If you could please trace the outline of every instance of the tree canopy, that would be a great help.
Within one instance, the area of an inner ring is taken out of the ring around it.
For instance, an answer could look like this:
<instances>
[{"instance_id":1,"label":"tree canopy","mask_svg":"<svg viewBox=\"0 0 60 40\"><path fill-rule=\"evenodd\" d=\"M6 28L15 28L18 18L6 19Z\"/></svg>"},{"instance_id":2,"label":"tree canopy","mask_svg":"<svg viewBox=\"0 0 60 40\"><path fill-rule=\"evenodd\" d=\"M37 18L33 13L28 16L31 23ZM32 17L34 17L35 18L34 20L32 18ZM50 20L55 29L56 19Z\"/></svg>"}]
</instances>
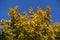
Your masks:
<instances>
[{"instance_id":1,"label":"tree canopy","mask_svg":"<svg viewBox=\"0 0 60 40\"><path fill-rule=\"evenodd\" d=\"M18 11L18 9L19 9L17 5L16 7L12 8L10 8L8 14L8 15L12 18L8 20L2 19L1 22L0 29L2 32L2 34L0 34L0 40L59 40L60 38L60 23L57 22L52 25L50 24L52 23L51 19L51 15L50 14L51 10L50 6L47 6L46 10L44 12L40 7L40 5L38 8L36 14L32 8L29 9L29 11L30 15L28 16L26 11L22 12L24 13L23 17Z\"/></svg>"}]
</instances>

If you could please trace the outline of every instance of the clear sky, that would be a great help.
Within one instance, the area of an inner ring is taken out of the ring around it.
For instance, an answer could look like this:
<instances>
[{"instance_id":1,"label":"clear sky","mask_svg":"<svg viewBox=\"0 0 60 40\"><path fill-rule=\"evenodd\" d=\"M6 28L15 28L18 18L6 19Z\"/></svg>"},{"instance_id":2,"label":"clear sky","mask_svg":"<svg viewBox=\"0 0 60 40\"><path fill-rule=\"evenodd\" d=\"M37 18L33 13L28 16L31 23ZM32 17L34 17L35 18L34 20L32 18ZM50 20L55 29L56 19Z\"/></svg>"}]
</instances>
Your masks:
<instances>
[{"instance_id":1,"label":"clear sky","mask_svg":"<svg viewBox=\"0 0 60 40\"><path fill-rule=\"evenodd\" d=\"M52 10L51 10L51 16L53 17L51 18L54 22L59 22L60 21L60 0L0 0L0 21L3 17L4 19L10 19L10 17L8 15L9 8L14 7L17 5L19 6L19 11L21 13L21 15L23 15L23 11L26 10L28 13L30 7L32 7L34 9L35 12L37 11L37 7L40 6L42 9L45 10L47 5L49 5L51 7ZM28 14L29 14L29 13Z\"/></svg>"}]
</instances>

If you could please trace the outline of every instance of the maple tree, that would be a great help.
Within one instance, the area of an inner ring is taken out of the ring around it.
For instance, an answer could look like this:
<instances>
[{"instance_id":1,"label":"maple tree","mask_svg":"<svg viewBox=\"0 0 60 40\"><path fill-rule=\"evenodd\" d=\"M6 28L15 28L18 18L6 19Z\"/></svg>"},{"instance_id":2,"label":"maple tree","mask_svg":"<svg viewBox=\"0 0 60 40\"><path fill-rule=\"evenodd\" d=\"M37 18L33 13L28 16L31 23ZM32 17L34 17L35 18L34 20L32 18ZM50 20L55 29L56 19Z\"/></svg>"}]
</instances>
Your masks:
<instances>
[{"instance_id":1,"label":"maple tree","mask_svg":"<svg viewBox=\"0 0 60 40\"><path fill-rule=\"evenodd\" d=\"M2 19L1 25L0 26L0 30L3 29L4 29L2 32L2 34L0 34L1 38L0 36L0 40L59 40L60 38L60 23L58 23L58 22L52 25L50 24L51 22L51 14L50 16L51 9L48 5L45 11L43 11L39 6L38 8L36 14L32 8L29 9L29 11L30 15L28 16L26 11L22 12L25 14L22 16L21 15L18 11L19 7L18 9L18 6L17 6L13 8L10 8L8 14L11 18L12 19L6 20Z\"/></svg>"}]
</instances>

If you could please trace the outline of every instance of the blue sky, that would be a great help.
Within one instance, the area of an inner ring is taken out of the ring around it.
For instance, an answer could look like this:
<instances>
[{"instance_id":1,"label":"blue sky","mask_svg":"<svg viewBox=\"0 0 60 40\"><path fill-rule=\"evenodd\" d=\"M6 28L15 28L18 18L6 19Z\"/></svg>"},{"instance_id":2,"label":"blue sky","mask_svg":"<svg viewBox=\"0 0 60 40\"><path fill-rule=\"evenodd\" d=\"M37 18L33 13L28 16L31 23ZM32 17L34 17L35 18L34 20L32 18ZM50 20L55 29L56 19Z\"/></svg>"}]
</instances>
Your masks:
<instances>
[{"instance_id":1,"label":"blue sky","mask_svg":"<svg viewBox=\"0 0 60 40\"><path fill-rule=\"evenodd\" d=\"M51 7L52 10L51 10L51 16L53 17L51 18L53 20L53 22L59 22L60 21L60 0L0 0L0 21L3 17L4 19L10 19L10 16L8 16L8 11L9 11L9 8L15 7L17 5L19 6L19 11L21 13L21 15L23 15L23 11L26 10L27 12L29 12L28 10L29 10L30 7L32 7L34 9L35 12L37 11L37 8L39 5L44 10L46 9L46 6L48 6L49 5ZM29 13L28 14L29 14Z\"/></svg>"}]
</instances>

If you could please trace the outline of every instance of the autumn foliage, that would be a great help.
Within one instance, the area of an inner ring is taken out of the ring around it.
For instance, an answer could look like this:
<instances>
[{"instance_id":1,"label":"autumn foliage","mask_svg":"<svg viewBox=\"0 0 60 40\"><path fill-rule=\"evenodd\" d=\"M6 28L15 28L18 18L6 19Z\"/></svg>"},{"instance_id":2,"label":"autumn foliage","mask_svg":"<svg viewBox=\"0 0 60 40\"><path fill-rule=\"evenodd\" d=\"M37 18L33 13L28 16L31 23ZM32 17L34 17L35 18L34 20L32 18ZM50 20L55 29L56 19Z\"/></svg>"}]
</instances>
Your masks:
<instances>
[{"instance_id":1,"label":"autumn foliage","mask_svg":"<svg viewBox=\"0 0 60 40\"><path fill-rule=\"evenodd\" d=\"M24 13L23 17L18 11L18 9L19 9L17 5L16 7L12 8L9 9L9 13L7 14L12 18L10 20L6 20L2 19L0 27L0 31L1 29L5 29L2 31L2 34L0 34L0 40L59 40L60 38L60 23L58 23L58 22L53 24L52 26L51 22L52 24L51 18L50 11L51 13L51 9L48 5L45 11L43 11L39 6L38 8L36 14L32 8L29 9L29 11L30 15L28 16L26 11L22 12Z\"/></svg>"}]
</instances>

